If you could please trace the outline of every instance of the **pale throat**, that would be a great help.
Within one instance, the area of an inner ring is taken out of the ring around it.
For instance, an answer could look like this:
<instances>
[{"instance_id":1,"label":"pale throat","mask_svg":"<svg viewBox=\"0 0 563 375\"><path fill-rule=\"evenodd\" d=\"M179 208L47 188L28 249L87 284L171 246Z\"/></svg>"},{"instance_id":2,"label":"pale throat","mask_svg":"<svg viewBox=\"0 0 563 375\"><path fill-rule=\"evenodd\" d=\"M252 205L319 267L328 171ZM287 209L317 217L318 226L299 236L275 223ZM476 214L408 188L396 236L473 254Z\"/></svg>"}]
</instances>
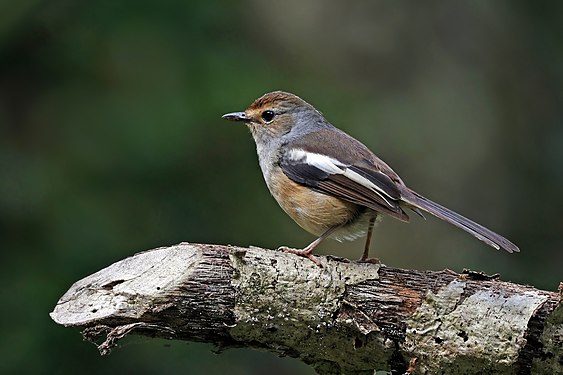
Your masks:
<instances>
[{"instance_id":1,"label":"pale throat","mask_svg":"<svg viewBox=\"0 0 563 375\"><path fill-rule=\"evenodd\" d=\"M273 157L272 152L273 148L266 142L256 142L256 148L260 167L267 185L270 189L270 185L272 170L273 172L274 165L277 161L277 157Z\"/></svg>"}]
</instances>

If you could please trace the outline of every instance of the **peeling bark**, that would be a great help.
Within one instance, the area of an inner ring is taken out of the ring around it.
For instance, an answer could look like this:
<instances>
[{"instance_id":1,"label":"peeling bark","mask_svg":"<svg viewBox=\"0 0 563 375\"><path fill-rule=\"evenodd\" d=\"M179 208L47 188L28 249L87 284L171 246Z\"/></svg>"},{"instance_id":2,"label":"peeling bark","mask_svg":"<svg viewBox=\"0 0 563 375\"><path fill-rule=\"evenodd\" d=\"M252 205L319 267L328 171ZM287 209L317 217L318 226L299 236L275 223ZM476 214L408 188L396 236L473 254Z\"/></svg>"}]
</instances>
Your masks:
<instances>
[{"instance_id":1,"label":"peeling bark","mask_svg":"<svg viewBox=\"0 0 563 375\"><path fill-rule=\"evenodd\" d=\"M319 257L324 267L317 267L307 259L290 254L265 249L183 243L175 246L142 252L112 265L75 283L56 305L51 317L59 324L80 328L87 339L103 341L98 347L102 354L108 354L119 339L131 333L177 340L212 342L221 348L238 347L254 347L297 358L312 366L321 374L373 374L375 370L428 374L546 374L563 373L563 309L560 293L542 291L531 287L504 282L475 273L457 274L450 271L433 272L397 269L369 263L355 263L331 257Z\"/></svg>"}]
</instances>

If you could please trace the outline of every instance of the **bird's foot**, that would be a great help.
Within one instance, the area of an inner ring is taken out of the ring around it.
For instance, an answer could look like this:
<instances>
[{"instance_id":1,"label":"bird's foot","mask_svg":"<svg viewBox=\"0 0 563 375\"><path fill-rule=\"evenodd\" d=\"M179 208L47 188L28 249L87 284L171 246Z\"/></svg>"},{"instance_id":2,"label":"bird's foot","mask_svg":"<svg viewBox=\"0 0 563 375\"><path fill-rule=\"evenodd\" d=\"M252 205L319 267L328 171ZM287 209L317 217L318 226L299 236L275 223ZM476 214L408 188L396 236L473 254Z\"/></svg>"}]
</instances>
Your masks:
<instances>
[{"instance_id":1,"label":"bird's foot","mask_svg":"<svg viewBox=\"0 0 563 375\"><path fill-rule=\"evenodd\" d=\"M276 250L298 255L299 256L306 257L318 266L323 267L320 261L312 253L312 249L304 248L306 249L298 249L290 248L285 246L281 246Z\"/></svg>"},{"instance_id":2,"label":"bird's foot","mask_svg":"<svg viewBox=\"0 0 563 375\"><path fill-rule=\"evenodd\" d=\"M378 258L373 258L363 257L363 256L357 261L360 263L380 264L381 264L381 260Z\"/></svg>"}]
</instances>

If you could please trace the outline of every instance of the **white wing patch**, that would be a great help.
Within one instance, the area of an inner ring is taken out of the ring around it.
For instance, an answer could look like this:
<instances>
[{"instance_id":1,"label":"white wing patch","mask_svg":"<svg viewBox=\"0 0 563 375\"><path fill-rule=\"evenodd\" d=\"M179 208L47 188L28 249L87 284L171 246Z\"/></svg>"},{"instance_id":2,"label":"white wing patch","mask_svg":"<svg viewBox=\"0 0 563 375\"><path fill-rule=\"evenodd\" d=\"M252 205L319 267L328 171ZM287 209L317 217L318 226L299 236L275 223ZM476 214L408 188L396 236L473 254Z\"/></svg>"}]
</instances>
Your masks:
<instances>
[{"instance_id":1,"label":"white wing patch","mask_svg":"<svg viewBox=\"0 0 563 375\"><path fill-rule=\"evenodd\" d=\"M327 173L332 174L344 174L344 170L346 166L337 160L325 155L314 153L308 152L304 150L300 149L292 149L289 153L289 159L297 162L304 163L317 168Z\"/></svg>"},{"instance_id":2,"label":"white wing patch","mask_svg":"<svg viewBox=\"0 0 563 375\"><path fill-rule=\"evenodd\" d=\"M348 169L348 166L335 159L328 156L316 153L308 152L302 149L292 149L288 154L289 159L296 162L304 163L317 168L329 174L340 174L361 185L368 188L378 194L389 206L394 207L394 205L390 203L386 196L388 196L383 189L376 185L368 179L362 176L356 172Z\"/></svg>"}]
</instances>

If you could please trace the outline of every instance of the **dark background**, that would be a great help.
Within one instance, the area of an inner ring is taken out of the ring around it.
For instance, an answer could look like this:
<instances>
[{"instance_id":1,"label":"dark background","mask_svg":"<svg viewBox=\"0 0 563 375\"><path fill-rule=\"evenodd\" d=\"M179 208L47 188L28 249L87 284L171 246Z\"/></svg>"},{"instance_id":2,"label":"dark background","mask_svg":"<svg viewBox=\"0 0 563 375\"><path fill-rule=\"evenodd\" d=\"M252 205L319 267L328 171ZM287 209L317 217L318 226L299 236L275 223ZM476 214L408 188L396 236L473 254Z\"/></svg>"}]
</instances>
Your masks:
<instances>
[{"instance_id":1,"label":"dark background","mask_svg":"<svg viewBox=\"0 0 563 375\"><path fill-rule=\"evenodd\" d=\"M57 326L48 316L60 296L75 281L135 252L184 241L274 247L282 245L304 246L313 239L286 216L269 195L260 174L253 142L246 127L221 120L222 113L242 110L261 94L277 89L293 92L315 105L333 123L364 142L394 168L412 188L504 234L522 248L521 254L499 253L453 227L431 218L425 222L415 216L410 226L387 218L376 231L371 252L389 266L432 270L468 268L502 274L502 278L554 291L562 278L563 184L563 11L561 2L487 1L460 2L305 1L170 1L165 4L147 1L3 0L0 4L0 234L2 239L0 372L64 374L85 373L151 373L312 374L312 370L295 360L243 349L214 355L208 345L136 338L127 340L108 357L101 358L93 345L82 341L78 331ZM356 259L361 255L363 240L352 243L325 242L318 251Z\"/></svg>"}]
</instances>

